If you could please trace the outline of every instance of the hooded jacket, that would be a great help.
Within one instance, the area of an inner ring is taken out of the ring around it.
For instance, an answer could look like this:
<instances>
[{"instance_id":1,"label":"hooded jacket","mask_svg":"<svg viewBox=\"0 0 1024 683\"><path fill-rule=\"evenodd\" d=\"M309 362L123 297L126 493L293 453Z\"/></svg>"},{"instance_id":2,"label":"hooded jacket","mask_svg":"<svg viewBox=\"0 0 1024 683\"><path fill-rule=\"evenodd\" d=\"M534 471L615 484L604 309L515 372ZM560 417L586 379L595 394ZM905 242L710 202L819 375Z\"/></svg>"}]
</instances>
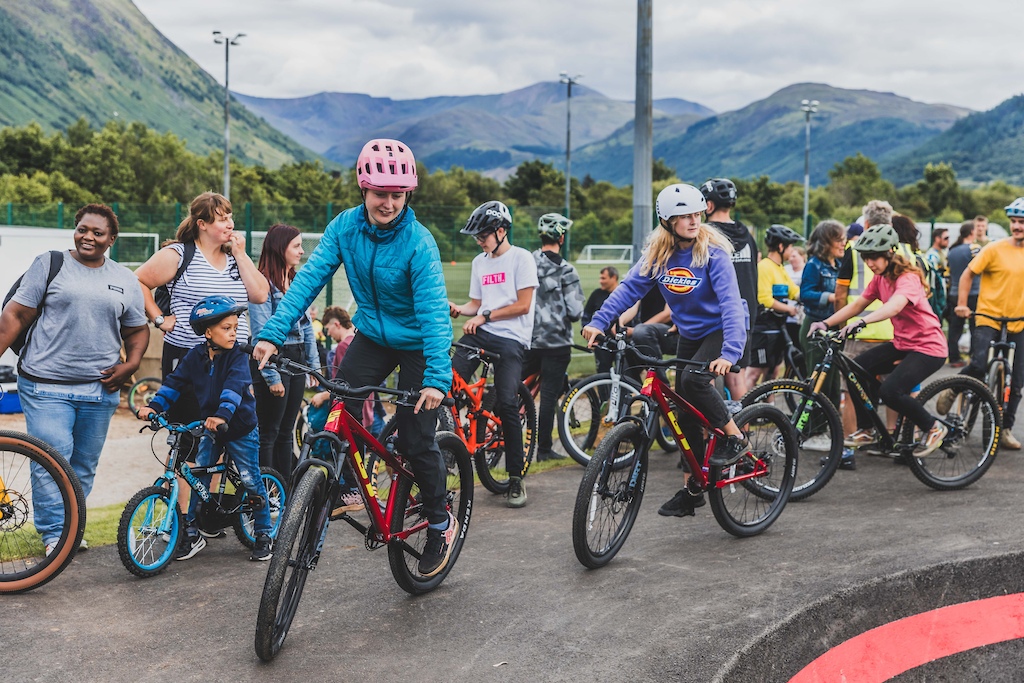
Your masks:
<instances>
[{"instance_id":1,"label":"hooded jacket","mask_svg":"<svg viewBox=\"0 0 1024 683\"><path fill-rule=\"evenodd\" d=\"M418 222L412 209L408 209L402 221L392 229L382 229L367 223L362 205L341 212L326 228L320 242L257 337L281 347L293 324L305 311L342 264L357 308L353 322L360 332L379 345L399 350L423 352L426 364L423 385L446 393L451 386L452 372L449 352L453 338L444 277L437 245L427 228Z\"/></svg>"},{"instance_id":2,"label":"hooded jacket","mask_svg":"<svg viewBox=\"0 0 1024 683\"><path fill-rule=\"evenodd\" d=\"M758 282L757 265L757 245L748 228L740 220L732 222L709 221L708 224L715 227L725 235L731 242L734 250L731 259L735 269L740 294L745 304L748 315L748 331L755 327L757 312L757 286Z\"/></svg>"},{"instance_id":3,"label":"hooded jacket","mask_svg":"<svg viewBox=\"0 0 1024 683\"><path fill-rule=\"evenodd\" d=\"M579 320L583 312L584 302L583 292L579 276L575 268L555 252L537 250L532 253L536 262L539 285L536 292L535 317L531 345L531 349L559 348L571 346L573 339L572 322Z\"/></svg>"}]
</instances>

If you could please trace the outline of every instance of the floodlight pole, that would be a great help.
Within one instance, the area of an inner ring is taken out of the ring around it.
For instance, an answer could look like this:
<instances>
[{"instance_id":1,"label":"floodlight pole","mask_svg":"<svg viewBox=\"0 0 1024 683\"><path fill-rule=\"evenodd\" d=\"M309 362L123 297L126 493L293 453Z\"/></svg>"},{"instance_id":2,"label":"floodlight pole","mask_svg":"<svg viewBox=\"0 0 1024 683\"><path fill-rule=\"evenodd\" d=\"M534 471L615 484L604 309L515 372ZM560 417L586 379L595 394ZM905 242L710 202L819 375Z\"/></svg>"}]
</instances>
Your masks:
<instances>
[{"instance_id":1,"label":"floodlight pole","mask_svg":"<svg viewBox=\"0 0 1024 683\"><path fill-rule=\"evenodd\" d=\"M566 71L560 72L560 78L559 82L567 85L567 113L566 136L566 168L565 191L565 217L571 218L570 212L571 186L571 106L572 88L582 77L582 73L571 77Z\"/></svg>"},{"instance_id":2,"label":"floodlight pole","mask_svg":"<svg viewBox=\"0 0 1024 683\"><path fill-rule=\"evenodd\" d=\"M811 114L818 112L819 101L815 100L807 100L805 99L801 101L801 109L805 114L805 162L804 185L803 212L803 224L805 235L809 237L810 232L809 217L809 165L810 143L810 122Z\"/></svg>"},{"instance_id":3,"label":"floodlight pole","mask_svg":"<svg viewBox=\"0 0 1024 683\"><path fill-rule=\"evenodd\" d=\"M637 0L637 13L636 80L634 132L633 202L633 229L632 234L633 262L638 261L642 253L644 243L652 229L652 165L653 161L652 116L652 0Z\"/></svg>"},{"instance_id":4,"label":"floodlight pole","mask_svg":"<svg viewBox=\"0 0 1024 683\"><path fill-rule=\"evenodd\" d=\"M229 47L239 45L238 39L247 35L240 32L230 39L219 31L213 31L215 44L225 44L225 91L224 114L224 159L223 182L223 197L230 199L229 141L230 137L229 124L229 108L230 102L229 79Z\"/></svg>"}]
</instances>

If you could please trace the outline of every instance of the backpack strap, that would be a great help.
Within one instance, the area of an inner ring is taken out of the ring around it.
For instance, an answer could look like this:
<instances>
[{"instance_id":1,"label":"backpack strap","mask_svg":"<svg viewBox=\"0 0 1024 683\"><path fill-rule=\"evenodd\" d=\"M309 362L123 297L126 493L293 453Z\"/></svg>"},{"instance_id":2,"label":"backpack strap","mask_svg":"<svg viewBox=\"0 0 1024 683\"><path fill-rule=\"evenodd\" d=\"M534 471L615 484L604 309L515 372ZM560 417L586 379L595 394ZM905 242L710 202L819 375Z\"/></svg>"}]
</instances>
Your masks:
<instances>
[{"instance_id":1,"label":"backpack strap","mask_svg":"<svg viewBox=\"0 0 1024 683\"><path fill-rule=\"evenodd\" d=\"M28 345L32 332L41 316L44 303L48 294L49 287L62 268L64 261L64 252L59 250L52 250L49 252L50 258L50 263L44 293L36 307L36 317L26 331L24 344L18 352L19 360L18 364L19 374L21 373L21 362L24 350Z\"/></svg>"},{"instance_id":2,"label":"backpack strap","mask_svg":"<svg viewBox=\"0 0 1024 683\"><path fill-rule=\"evenodd\" d=\"M196 248L195 241L183 242L183 252L182 261L177 270L173 279L167 285L169 291L174 287L187 269L195 254Z\"/></svg>"}]
</instances>

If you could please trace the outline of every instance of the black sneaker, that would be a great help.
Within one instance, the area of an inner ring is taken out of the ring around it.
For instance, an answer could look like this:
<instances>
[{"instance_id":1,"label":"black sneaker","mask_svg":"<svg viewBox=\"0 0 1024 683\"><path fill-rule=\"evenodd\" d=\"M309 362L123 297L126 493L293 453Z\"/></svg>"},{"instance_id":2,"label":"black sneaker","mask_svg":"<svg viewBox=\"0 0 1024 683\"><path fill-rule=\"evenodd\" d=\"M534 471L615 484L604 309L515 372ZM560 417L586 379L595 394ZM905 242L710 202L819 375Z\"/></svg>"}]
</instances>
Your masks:
<instances>
[{"instance_id":1,"label":"black sneaker","mask_svg":"<svg viewBox=\"0 0 1024 683\"><path fill-rule=\"evenodd\" d=\"M272 549L273 541L269 534L261 533L256 536L255 544L249 559L252 561L266 561L271 559L272 555Z\"/></svg>"},{"instance_id":2,"label":"black sneaker","mask_svg":"<svg viewBox=\"0 0 1024 683\"><path fill-rule=\"evenodd\" d=\"M191 559L206 546L206 539L196 531L196 533L185 533L178 545L174 559L180 561Z\"/></svg>"},{"instance_id":3,"label":"black sneaker","mask_svg":"<svg viewBox=\"0 0 1024 683\"><path fill-rule=\"evenodd\" d=\"M551 460L564 460L567 456L561 454L554 451L550 448L544 448L538 447L537 456L537 461L540 462Z\"/></svg>"},{"instance_id":4,"label":"black sneaker","mask_svg":"<svg viewBox=\"0 0 1024 683\"><path fill-rule=\"evenodd\" d=\"M427 539L418 566L419 573L425 577L434 576L446 567L450 557L452 546L458 535L459 523L449 511L448 527L444 530L433 529L428 527L427 532Z\"/></svg>"},{"instance_id":5,"label":"black sneaker","mask_svg":"<svg viewBox=\"0 0 1024 683\"><path fill-rule=\"evenodd\" d=\"M684 488L676 493L673 497L659 508L658 514L662 516L674 516L678 517L691 516L695 516L695 508L704 506L706 501L702 493L694 495Z\"/></svg>"},{"instance_id":6,"label":"black sneaker","mask_svg":"<svg viewBox=\"0 0 1024 683\"><path fill-rule=\"evenodd\" d=\"M748 441L741 437L730 435L716 446L715 452L709 460L709 465L716 467L726 467L734 464L740 460L749 451L750 445Z\"/></svg>"}]
</instances>

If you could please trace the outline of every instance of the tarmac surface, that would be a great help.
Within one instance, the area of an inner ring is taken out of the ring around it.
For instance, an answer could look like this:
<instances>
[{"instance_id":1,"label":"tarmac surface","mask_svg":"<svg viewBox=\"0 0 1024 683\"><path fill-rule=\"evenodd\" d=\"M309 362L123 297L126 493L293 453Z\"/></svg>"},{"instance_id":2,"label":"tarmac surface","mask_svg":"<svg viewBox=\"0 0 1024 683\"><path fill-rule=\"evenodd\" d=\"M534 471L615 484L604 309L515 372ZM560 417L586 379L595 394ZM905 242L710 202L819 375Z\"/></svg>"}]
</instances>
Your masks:
<instances>
[{"instance_id":1,"label":"tarmac surface","mask_svg":"<svg viewBox=\"0 0 1024 683\"><path fill-rule=\"evenodd\" d=\"M575 560L571 540L571 512L582 469L573 465L527 478L529 504L522 510L507 509L501 499L477 487L467 542L451 575L437 591L414 599L398 588L390 573L385 549L367 553L359 536L347 524L332 524L321 561L307 584L296 620L281 652L271 664L260 663L253 650L255 620L267 564L253 562L232 535L213 541L191 561L175 563L155 579L137 579L122 567L114 545L82 552L59 578L31 593L2 597L9 624L0 634L4 681L149 681L153 680L346 681L358 679L432 681L788 681L812 661L867 629L954 603L1024 592L1024 454L1002 451L985 477L966 491L934 492L886 457L859 456L857 471L840 471L824 490L806 501L791 503L773 526L757 538L735 539L718 527L708 505L693 518L661 518L655 512L683 483L676 456L653 453L644 502L633 531L619 555L604 569L586 570ZM941 659L899 675L897 681L1022 680L1024 641L1010 640ZM823 670L804 680L857 680ZM140 483L128 493L150 482L158 468L151 460Z\"/></svg>"}]
</instances>

